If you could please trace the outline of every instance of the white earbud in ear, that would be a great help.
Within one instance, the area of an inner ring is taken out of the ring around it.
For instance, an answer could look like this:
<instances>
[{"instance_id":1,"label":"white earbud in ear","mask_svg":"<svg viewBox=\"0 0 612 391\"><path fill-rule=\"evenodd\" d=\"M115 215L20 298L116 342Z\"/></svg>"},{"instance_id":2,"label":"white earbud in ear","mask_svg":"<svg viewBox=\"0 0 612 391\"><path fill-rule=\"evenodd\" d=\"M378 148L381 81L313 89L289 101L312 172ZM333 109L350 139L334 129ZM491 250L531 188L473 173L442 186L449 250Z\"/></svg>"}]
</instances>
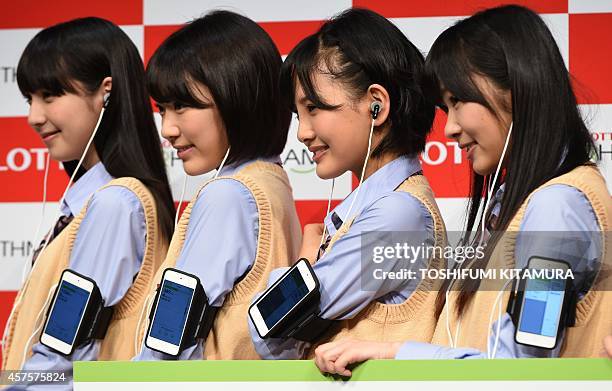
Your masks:
<instances>
[{"instance_id":1,"label":"white earbud in ear","mask_svg":"<svg viewBox=\"0 0 612 391\"><path fill-rule=\"evenodd\" d=\"M370 107L372 119L376 119L378 116L378 115L383 107L383 106L382 102L378 101L373 101Z\"/></svg>"},{"instance_id":2,"label":"white earbud in ear","mask_svg":"<svg viewBox=\"0 0 612 391\"><path fill-rule=\"evenodd\" d=\"M108 105L108 103L110 96L110 92L106 92L103 97L103 106L105 109Z\"/></svg>"}]
</instances>

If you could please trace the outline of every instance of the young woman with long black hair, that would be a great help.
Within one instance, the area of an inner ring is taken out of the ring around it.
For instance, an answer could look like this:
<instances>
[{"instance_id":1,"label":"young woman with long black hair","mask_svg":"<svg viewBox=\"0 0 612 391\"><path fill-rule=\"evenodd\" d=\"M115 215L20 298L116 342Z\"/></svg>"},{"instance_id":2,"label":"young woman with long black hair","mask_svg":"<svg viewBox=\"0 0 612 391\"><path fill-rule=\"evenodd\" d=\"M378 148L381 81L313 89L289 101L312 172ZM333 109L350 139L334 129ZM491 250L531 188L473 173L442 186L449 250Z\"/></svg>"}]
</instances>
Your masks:
<instances>
[{"instance_id":1,"label":"young woman with long black hair","mask_svg":"<svg viewBox=\"0 0 612 391\"><path fill-rule=\"evenodd\" d=\"M18 86L30 105L28 121L48 148L52 160L64 162L77 179L60 200L61 217L34 257L32 272L17 297L3 340L3 369L70 370L72 360L127 359L135 354L124 341L133 339L135 328L132 324L137 317L151 279L164 256L173 230L174 206L166 174L164 161L145 82L144 66L135 45L119 27L108 21L93 17L69 21L42 30L30 41L21 57L17 70ZM67 357L37 342L49 301L62 271L67 267L94 280L106 305L114 307L114 314L104 340L88 340Z\"/></svg>"}]
</instances>

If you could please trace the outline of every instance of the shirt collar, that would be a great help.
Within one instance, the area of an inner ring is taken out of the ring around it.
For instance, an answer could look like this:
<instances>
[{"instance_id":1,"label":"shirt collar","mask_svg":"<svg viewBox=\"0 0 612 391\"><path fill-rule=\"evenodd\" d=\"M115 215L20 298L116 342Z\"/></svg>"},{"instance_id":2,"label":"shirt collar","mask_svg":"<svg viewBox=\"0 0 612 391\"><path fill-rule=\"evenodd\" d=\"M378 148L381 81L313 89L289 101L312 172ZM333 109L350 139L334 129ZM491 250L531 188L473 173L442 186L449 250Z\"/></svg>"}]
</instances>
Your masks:
<instances>
[{"instance_id":1,"label":"shirt collar","mask_svg":"<svg viewBox=\"0 0 612 391\"><path fill-rule=\"evenodd\" d=\"M271 157L262 157L255 159L237 162L234 162L230 164L224 165L221 169L219 176L229 176L233 175L241 169L247 165L256 161L260 161L272 163L281 164L280 156L276 155Z\"/></svg>"},{"instance_id":2,"label":"shirt collar","mask_svg":"<svg viewBox=\"0 0 612 391\"><path fill-rule=\"evenodd\" d=\"M78 180L73 184L67 192L63 203L61 206L61 213L64 215L70 215L77 216L91 195L97 190L112 180L113 178L107 171L101 161L99 162L92 167Z\"/></svg>"},{"instance_id":3,"label":"shirt collar","mask_svg":"<svg viewBox=\"0 0 612 391\"><path fill-rule=\"evenodd\" d=\"M493 196L493 198L491 201L491 211L490 213L495 216L498 216L501 208L501 204L503 197L503 196L505 189L505 183L504 183L500 185L500 186Z\"/></svg>"},{"instance_id":4,"label":"shirt collar","mask_svg":"<svg viewBox=\"0 0 612 391\"><path fill-rule=\"evenodd\" d=\"M387 193L394 191L403 181L421 170L421 164L417 157L400 156L376 171L363 182L357 199L350 212L351 216L347 216L348 210L356 194L356 189L351 192L336 208L325 217L324 222L327 229L330 235L334 235L336 231L348 218L358 215L367 207Z\"/></svg>"}]
</instances>

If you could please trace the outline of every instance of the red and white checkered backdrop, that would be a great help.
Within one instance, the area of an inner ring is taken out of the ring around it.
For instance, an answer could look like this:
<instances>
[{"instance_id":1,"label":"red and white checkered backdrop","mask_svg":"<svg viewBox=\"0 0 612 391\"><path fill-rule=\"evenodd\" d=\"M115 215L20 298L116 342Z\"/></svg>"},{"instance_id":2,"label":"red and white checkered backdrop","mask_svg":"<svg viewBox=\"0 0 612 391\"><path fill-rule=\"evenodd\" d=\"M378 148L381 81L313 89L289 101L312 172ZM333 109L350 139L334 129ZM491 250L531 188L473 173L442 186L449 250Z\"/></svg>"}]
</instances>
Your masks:
<instances>
[{"instance_id":1,"label":"red and white checkered backdrop","mask_svg":"<svg viewBox=\"0 0 612 391\"><path fill-rule=\"evenodd\" d=\"M44 166L47 151L40 139L27 124L28 107L16 84L16 65L25 45L41 28L77 17L96 16L108 19L121 26L133 40L146 62L159 44L182 24L215 8L222 8L237 11L257 21L272 37L282 54L286 55L299 40L316 30L325 19L351 6L366 7L382 14L398 26L425 55L437 35L456 21L481 9L507 3L499 0L401 0L311 0L307 1L271 0L256 1L242 0L111 0L92 2L74 0L34 1L2 1L0 17L0 326L2 331L16 291L19 287L23 263L31 257L32 245L41 239L33 237L41 215ZM580 103L600 152L599 162L612 189L612 172L612 0L517 0L513 2L530 7L540 13L552 31L570 71L577 81L576 88ZM469 184L469 167L457 144L446 139L443 134L444 114L439 111L434 131L421 158L425 173L431 181L444 218L449 230L459 230L462 226ZM302 224L322 221L330 184L317 178L309 153L296 138L297 123L293 120L287 145L281 157L292 184L297 207ZM53 223L58 200L68 180L58 163L52 163L49 176L50 199L42 231L46 231ZM183 176L182 164L168 144L163 142L167 166L174 195L178 199ZM350 192L356 181L346 174L336 184L335 199L340 200ZM190 199L196 187L204 178L190 178L186 199Z\"/></svg>"}]
</instances>

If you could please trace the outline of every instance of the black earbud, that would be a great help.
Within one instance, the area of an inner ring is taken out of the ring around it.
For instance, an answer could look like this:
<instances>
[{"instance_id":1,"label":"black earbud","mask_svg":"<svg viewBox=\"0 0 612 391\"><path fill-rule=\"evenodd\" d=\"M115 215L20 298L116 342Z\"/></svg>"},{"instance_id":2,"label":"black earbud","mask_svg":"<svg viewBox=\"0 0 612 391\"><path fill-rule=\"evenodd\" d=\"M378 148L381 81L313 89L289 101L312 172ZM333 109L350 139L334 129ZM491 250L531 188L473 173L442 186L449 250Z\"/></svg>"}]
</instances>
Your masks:
<instances>
[{"instance_id":1,"label":"black earbud","mask_svg":"<svg viewBox=\"0 0 612 391\"><path fill-rule=\"evenodd\" d=\"M382 102L378 101L373 101L370 107L372 119L376 119L377 118L379 113L383 106Z\"/></svg>"}]
</instances>

